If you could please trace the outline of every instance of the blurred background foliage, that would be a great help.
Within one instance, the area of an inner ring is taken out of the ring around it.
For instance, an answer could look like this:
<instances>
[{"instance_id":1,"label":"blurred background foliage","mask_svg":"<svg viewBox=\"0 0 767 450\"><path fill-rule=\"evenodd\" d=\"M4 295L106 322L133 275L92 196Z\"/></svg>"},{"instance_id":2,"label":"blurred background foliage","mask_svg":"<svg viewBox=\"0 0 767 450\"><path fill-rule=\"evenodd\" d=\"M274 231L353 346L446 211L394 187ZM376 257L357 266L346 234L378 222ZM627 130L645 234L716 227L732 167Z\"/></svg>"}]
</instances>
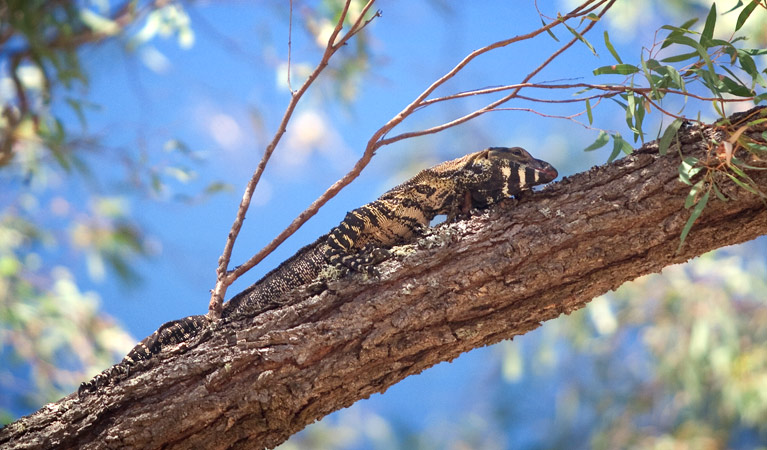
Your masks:
<instances>
[{"instance_id":1,"label":"blurred background foliage","mask_svg":"<svg viewBox=\"0 0 767 450\"><path fill-rule=\"evenodd\" d=\"M163 73L173 61L166 55L168 41L182 49L194 48L201 32L241 58L260 61L274 76L277 90L296 89L310 69L339 10L340 1L294 2L293 39L305 39L288 64L283 35L261 29L256 48L243 46L218 30L189 3L161 1L79 1L7 0L0 2L0 344L0 420L3 424L73 391L82 380L121 358L136 340L102 310L98 283L118 278L126 286L137 286L146 275L135 268L140 260L159 256L164 245L145 230L130 200L138 196L159 203L179 203L182 209L233 190L227 181L203 175L211 159L199 144L188 144L170 133L161 145L138 137L130 146L117 145L90 124L103 108L88 96L93 69L80 60L93 47L109 42L154 72ZM293 437L282 448L658 448L766 448L767 436L767 295L764 239L754 243L723 249L625 285L591 302L587 308L548 323L529 335L474 352L430 370L441 374L465 371L463 378L441 385L446 397L457 397L435 420L417 416L427 404L406 413L383 402L403 397L393 391L334 414ZM334 104L349 116L367 114L355 105L365 94L365 84L397 54L388 54L371 26L349 45L311 93L310 104ZM613 39L650 44L660 16L676 25L697 16L701 29L712 2L703 0L618 2L606 17ZM750 48L766 48L767 26L764 1L741 30ZM407 154L389 169L409 171L444 158L433 150ZM330 134L286 136L285 146L294 153L321 140L332 147L340 137ZM257 2L261 13L284 27L290 18L285 2ZM269 134L272 119L255 104L249 112L256 141ZM458 14L452 1L430 0L427 7L448 24ZM294 118L304 131L328 119L306 110ZM717 31L726 35L734 30L738 12L719 16ZM459 146L489 132L481 127L467 129L453 144ZM719 12L749 2L719 2ZM564 0L555 7L565 9L578 1ZM400 384L417 383L421 375ZM224 200L234 205L236 195ZM215 259L208 261L212 275Z\"/></svg>"},{"instance_id":2,"label":"blurred background foliage","mask_svg":"<svg viewBox=\"0 0 767 450\"><path fill-rule=\"evenodd\" d=\"M100 297L92 290L83 291L80 284L116 277L126 286L136 284L141 276L133 267L137 258L146 258L153 253L152 244L131 212L125 192L161 199L174 196L169 190L169 180L187 182L195 177L194 168L202 159L179 141L169 140L162 151L110 148L98 133L88 129L87 114L98 113L100 106L87 100L89 74L80 63L81 53L107 39L118 40L125 51L152 55L151 41L157 36L175 36L182 47L193 44L193 34L182 6L167 2L140 2L11 0L0 2L0 158L0 356L0 419L4 424L14 418L14 411L29 411L69 393L82 379L120 359L136 340L100 309ZM224 183L213 183L200 191L198 198L228 188ZM121 178L113 178L118 171L102 176L101 163L119 167Z\"/></svg>"}]
</instances>

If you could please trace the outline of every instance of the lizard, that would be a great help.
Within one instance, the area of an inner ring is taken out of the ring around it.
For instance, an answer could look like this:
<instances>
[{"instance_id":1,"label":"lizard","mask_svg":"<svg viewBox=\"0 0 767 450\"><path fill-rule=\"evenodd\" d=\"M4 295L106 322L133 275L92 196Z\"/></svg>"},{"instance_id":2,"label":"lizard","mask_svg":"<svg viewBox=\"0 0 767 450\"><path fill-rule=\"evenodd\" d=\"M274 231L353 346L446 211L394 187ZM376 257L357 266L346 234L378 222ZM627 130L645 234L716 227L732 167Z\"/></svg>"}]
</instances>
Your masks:
<instances>
[{"instance_id":1,"label":"lizard","mask_svg":"<svg viewBox=\"0 0 767 450\"><path fill-rule=\"evenodd\" d=\"M446 215L448 223L467 215L474 209L486 208L499 201L555 179L559 174L549 163L535 158L520 147L491 147L423 170L414 177L388 191L376 200L347 213L343 221L329 232L303 248L258 281L225 303L218 325L240 317L253 317L267 310L281 306L283 297L292 290L317 280L325 268L334 267L376 275L375 265L389 258L391 247L407 242L423 232L437 215ZM133 367L170 346L188 342L214 325L207 315L195 315L163 324L159 329L136 345L122 361L83 383L77 391L80 396L95 391L100 387L128 376Z\"/></svg>"}]
</instances>

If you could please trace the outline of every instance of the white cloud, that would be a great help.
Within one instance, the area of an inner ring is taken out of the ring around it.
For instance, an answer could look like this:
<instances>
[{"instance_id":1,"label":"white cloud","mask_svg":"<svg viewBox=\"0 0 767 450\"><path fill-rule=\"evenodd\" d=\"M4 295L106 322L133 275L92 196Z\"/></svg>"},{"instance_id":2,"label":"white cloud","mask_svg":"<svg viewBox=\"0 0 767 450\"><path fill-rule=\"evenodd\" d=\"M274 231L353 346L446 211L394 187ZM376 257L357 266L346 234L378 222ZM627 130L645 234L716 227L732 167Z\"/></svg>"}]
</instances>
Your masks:
<instances>
[{"instance_id":1,"label":"white cloud","mask_svg":"<svg viewBox=\"0 0 767 450\"><path fill-rule=\"evenodd\" d=\"M289 168L293 169L306 166L313 154L317 153L326 159L338 164L345 171L351 153L338 133L324 116L315 110L307 110L296 114L288 125L288 129L283 141L284 145L279 147L275 152L274 158L276 163L284 168Z\"/></svg>"},{"instance_id":2,"label":"white cloud","mask_svg":"<svg viewBox=\"0 0 767 450\"><path fill-rule=\"evenodd\" d=\"M221 147L228 150L234 149L241 143L243 135L241 128L234 118L224 113L216 113L209 118L208 125L208 130L211 136L217 143Z\"/></svg>"}]
</instances>

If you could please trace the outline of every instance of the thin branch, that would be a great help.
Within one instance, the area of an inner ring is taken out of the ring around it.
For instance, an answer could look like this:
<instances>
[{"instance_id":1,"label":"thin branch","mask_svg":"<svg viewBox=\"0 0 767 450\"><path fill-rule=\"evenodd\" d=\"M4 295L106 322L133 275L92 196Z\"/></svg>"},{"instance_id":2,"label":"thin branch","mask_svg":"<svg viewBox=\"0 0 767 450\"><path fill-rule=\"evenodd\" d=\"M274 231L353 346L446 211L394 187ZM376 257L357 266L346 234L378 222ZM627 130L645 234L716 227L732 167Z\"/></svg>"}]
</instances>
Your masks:
<instances>
[{"instance_id":1,"label":"thin branch","mask_svg":"<svg viewBox=\"0 0 767 450\"><path fill-rule=\"evenodd\" d=\"M497 108L492 111L519 111L532 113L545 118L569 120L587 129L595 130L599 130L599 128L588 125L575 119L575 118L583 115L585 111L580 112L566 116L562 115L554 115L543 113L532 108L516 107L506 107L502 108Z\"/></svg>"},{"instance_id":2,"label":"thin branch","mask_svg":"<svg viewBox=\"0 0 767 450\"><path fill-rule=\"evenodd\" d=\"M268 162L277 145L287 129L287 125L298 103L304 94L327 66L330 58L354 36L376 17L379 13L363 23L363 19L372 6L375 0L370 0L362 9L359 16L349 31L336 41L343 27L351 0L347 0L336 25L330 36L321 60L300 88L292 94L290 101L274 137L267 147L262 158L247 185L240 204L233 224L226 241L224 250L219 260L216 272L217 276L217 281L212 293L209 305L209 313L214 318L219 318L227 288L238 277L257 264L263 257L258 258L253 257L245 263L231 271L227 271L235 241L241 229L255 189Z\"/></svg>"},{"instance_id":3,"label":"thin branch","mask_svg":"<svg viewBox=\"0 0 767 450\"><path fill-rule=\"evenodd\" d=\"M292 50L292 35L293 13L293 0L289 0L289 9L288 50L287 73L287 83L289 91L293 94L293 90L291 82L291 72Z\"/></svg>"},{"instance_id":4,"label":"thin branch","mask_svg":"<svg viewBox=\"0 0 767 450\"><path fill-rule=\"evenodd\" d=\"M625 92L632 92L644 95L652 92L653 88L606 84L596 84L584 83L562 84L520 83L516 84L473 90L427 100L423 102L424 107L432 104L471 96L482 95L524 88L543 89L563 89L586 88L605 91L609 93L569 99L563 99L551 100L537 99L516 95L515 98L531 100L540 102L559 103L570 103L582 101L586 99L602 98ZM656 88L655 91L667 94L674 94L709 102L714 101L722 101L726 103L747 102L753 101L752 97L734 98L705 97L690 92L668 88Z\"/></svg>"},{"instance_id":5,"label":"thin branch","mask_svg":"<svg viewBox=\"0 0 767 450\"><path fill-rule=\"evenodd\" d=\"M596 100L600 101L605 98L612 96L612 94L597 94L585 97L565 99L544 99L522 95L517 95L516 98L520 100L524 100L539 103L561 104L572 103L578 103L582 102L586 100ZM497 110L506 109L504 108L497 108Z\"/></svg>"}]
</instances>

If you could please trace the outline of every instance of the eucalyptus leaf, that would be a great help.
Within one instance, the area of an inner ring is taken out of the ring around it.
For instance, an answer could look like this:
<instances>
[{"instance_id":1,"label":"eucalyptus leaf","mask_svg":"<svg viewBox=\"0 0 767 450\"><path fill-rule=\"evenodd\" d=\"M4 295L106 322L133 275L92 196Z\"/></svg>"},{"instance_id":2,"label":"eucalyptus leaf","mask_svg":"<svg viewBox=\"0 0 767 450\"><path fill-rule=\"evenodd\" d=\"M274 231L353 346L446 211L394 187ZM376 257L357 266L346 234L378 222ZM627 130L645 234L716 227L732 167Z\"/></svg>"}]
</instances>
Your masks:
<instances>
[{"instance_id":1,"label":"eucalyptus leaf","mask_svg":"<svg viewBox=\"0 0 767 450\"><path fill-rule=\"evenodd\" d=\"M600 131L598 136L596 140L590 145L583 150L586 152L593 151L598 149L606 145L609 141L609 135L604 131Z\"/></svg>"},{"instance_id":2,"label":"eucalyptus leaf","mask_svg":"<svg viewBox=\"0 0 767 450\"><path fill-rule=\"evenodd\" d=\"M695 205L695 207L692 211L690 216L683 229L680 238L680 243L677 249L677 253L680 251L692 227L695 222L699 217L703 211L708 201L710 195L710 191L707 191L700 199Z\"/></svg>"},{"instance_id":3,"label":"eucalyptus leaf","mask_svg":"<svg viewBox=\"0 0 767 450\"><path fill-rule=\"evenodd\" d=\"M683 123L682 119L677 118L667 127L659 141L659 153L662 155L666 155L672 140Z\"/></svg>"},{"instance_id":4,"label":"eucalyptus leaf","mask_svg":"<svg viewBox=\"0 0 767 450\"><path fill-rule=\"evenodd\" d=\"M604 33L604 39L605 45L608 50L611 54L616 60L619 64L623 64L623 62L612 44L611 44L607 30L605 30Z\"/></svg>"},{"instance_id":5,"label":"eucalyptus leaf","mask_svg":"<svg viewBox=\"0 0 767 450\"><path fill-rule=\"evenodd\" d=\"M594 70L593 73L594 75L615 74L624 75L628 75L639 72L641 70L636 66L628 64L616 64L618 65L604 66L600 67Z\"/></svg>"},{"instance_id":6,"label":"eucalyptus leaf","mask_svg":"<svg viewBox=\"0 0 767 450\"><path fill-rule=\"evenodd\" d=\"M736 23L735 31L738 31L745 23L751 14L754 10L761 3L757 0L752 0L741 12L738 17Z\"/></svg>"}]
</instances>

